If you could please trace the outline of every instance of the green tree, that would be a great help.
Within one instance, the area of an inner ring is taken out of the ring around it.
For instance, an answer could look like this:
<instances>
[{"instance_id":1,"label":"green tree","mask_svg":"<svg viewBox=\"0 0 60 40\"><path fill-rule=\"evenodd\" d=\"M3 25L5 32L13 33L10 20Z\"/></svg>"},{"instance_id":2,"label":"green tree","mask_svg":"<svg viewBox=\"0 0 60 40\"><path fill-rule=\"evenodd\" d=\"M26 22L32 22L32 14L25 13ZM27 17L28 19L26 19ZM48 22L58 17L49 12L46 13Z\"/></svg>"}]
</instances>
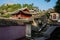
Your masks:
<instances>
[{"instance_id":1,"label":"green tree","mask_svg":"<svg viewBox=\"0 0 60 40\"><path fill-rule=\"evenodd\" d=\"M56 12L60 13L60 0L57 0L56 4L55 8L54 6Z\"/></svg>"},{"instance_id":2,"label":"green tree","mask_svg":"<svg viewBox=\"0 0 60 40\"><path fill-rule=\"evenodd\" d=\"M30 10L34 8L35 6L32 4L34 3L30 4L23 4L23 8L26 7L30 9Z\"/></svg>"},{"instance_id":3,"label":"green tree","mask_svg":"<svg viewBox=\"0 0 60 40\"><path fill-rule=\"evenodd\" d=\"M26 7L28 7L28 4L23 4L23 8Z\"/></svg>"},{"instance_id":4,"label":"green tree","mask_svg":"<svg viewBox=\"0 0 60 40\"><path fill-rule=\"evenodd\" d=\"M15 4L11 5L7 4L5 5L4 3L1 7L0 5L0 10L5 10L9 12L15 11L16 10L22 8L21 4Z\"/></svg>"},{"instance_id":5,"label":"green tree","mask_svg":"<svg viewBox=\"0 0 60 40\"><path fill-rule=\"evenodd\" d=\"M27 7L30 9L33 9L34 8L33 4L31 4Z\"/></svg>"},{"instance_id":6,"label":"green tree","mask_svg":"<svg viewBox=\"0 0 60 40\"><path fill-rule=\"evenodd\" d=\"M12 15L9 14L3 14L2 17L8 18Z\"/></svg>"},{"instance_id":7,"label":"green tree","mask_svg":"<svg viewBox=\"0 0 60 40\"><path fill-rule=\"evenodd\" d=\"M46 2L50 2L50 0L45 0Z\"/></svg>"},{"instance_id":8,"label":"green tree","mask_svg":"<svg viewBox=\"0 0 60 40\"><path fill-rule=\"evenodd\" d=\"M30 9L32 9L36 6L33 6L33 2L32 4L22 4L24 5L18 4L11 4L13 5L8 4L4 4L1 6L0 7L0 13L3 13L4 9L6 12L12 12L18 10L18 9L26 7Z\"/></svg>"},{"instance_id":9,"label":"green tree","mask_svg":"<svg viewBox=\"0 0 60 40\"><path fill-rule=\"evenodd\" d=\"M47 11L45 14L48 19L50 15Z\"/></svg>"}]
</instances>

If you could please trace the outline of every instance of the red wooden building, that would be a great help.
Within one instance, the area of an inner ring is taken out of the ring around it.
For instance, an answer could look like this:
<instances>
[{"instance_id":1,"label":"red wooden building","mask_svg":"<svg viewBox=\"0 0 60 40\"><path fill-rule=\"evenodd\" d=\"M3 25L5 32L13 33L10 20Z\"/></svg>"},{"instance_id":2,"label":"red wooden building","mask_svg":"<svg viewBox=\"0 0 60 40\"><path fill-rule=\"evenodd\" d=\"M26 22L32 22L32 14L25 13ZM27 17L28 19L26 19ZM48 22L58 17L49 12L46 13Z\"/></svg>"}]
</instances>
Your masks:
<instances>
[{"instance_id":1,"label":"red wooden building","mask_svg":"<svg viewBox=\"0 0 60 40\"><path fill-rule=\"evenodd\" d=\"M12 18L20 19L21 18L29 18L33 15L31 15L29 9L27 8L22 8L24 9L20 9L13 13L11 15Z\"/></svg>"}]
</instances>

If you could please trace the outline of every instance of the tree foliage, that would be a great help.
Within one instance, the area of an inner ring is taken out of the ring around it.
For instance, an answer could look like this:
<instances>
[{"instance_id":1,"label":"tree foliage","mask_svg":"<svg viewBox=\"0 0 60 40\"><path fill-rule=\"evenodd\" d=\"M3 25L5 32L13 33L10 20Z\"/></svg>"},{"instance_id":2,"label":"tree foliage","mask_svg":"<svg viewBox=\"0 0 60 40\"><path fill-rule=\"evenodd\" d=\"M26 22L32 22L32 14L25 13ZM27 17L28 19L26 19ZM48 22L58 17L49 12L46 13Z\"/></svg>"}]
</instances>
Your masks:
<instances>
[{"instance_id":1,"label":"tree foliage","mask_svg":"<svg viewBox=\"0 0 60 40\"><path fill-rule=\"evenodd\" d=\"M3 14L2 17L8 18L12 15L9 14Z\"/></svg>"},{"instance_id":2,"label":"tree foliage","mask_svg":"<svg viewBox=\"0 0 60 40\"><path fill-rule=\"evenodd\" d=\"M50 2L50 0L45 0L46 2Z\"/></svg>"},{"instance_id":3,"label":"tree foliage","mask_svg":"<svg viewBox=\"0 0 60 40\"><path fill-rule=\"evenodd\" d=\"M56 12L60 13L60 0L57 0L56 4L55 8L54 6Z\"/></svg>"},{"instance_id":4,"label":"tree foliage","mask_svg":"<svg viewBox=\"0 0 60 40\"><path fill-rule=\"evenodd\" d=\"M47 17L48 19L50 15L47 11L45 14Z\"/></svg>"},{"instance_id":5,"label":"tree foliage","mask_svg":"<svg viewBox=\"0 0 60 40\"><path fill-rule=\"evenodd\" d=\"M28 7L29 9L33 9L35 6L32 5L34 4L22 4L24 5L18 4L11 4L13 5L6 4L2 4L4 5L0 6L0 12L4 12L2 11L5 10L8 12L12 12L16 10L21 8Z\"/></svg>"}]
</instances>

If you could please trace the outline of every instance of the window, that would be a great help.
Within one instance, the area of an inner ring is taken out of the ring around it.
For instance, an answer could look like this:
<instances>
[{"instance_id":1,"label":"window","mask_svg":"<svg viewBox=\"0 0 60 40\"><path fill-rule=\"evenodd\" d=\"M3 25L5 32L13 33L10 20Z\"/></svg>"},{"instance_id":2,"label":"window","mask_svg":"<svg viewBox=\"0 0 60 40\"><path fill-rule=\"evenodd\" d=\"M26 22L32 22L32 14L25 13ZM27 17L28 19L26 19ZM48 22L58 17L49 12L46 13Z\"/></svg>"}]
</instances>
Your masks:
<instances>
[{"instance_id":1,"label":"window","mask_svg":"<svg viewBox=\"0 0 60 40\"><path fill-rule=\"evenodd\" d=\"M53 14L53 19L56 19L56 14Z\"/></svg>"}]
</instances>

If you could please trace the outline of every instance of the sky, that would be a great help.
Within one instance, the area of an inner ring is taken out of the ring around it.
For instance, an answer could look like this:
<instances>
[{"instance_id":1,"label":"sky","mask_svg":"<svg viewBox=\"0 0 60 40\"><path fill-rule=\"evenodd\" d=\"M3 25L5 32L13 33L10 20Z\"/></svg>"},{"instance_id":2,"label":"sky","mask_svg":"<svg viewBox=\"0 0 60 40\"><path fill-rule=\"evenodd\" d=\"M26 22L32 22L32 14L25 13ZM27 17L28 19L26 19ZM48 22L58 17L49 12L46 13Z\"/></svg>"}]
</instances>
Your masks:
<instances>
[{"instance_id":1,"label":"sky","mask_svg":"<svg viewBox=\"0 0 60 40\"><path fill-rule=\"evenodd\" d=\"M46 10L50 8L52 8L56 5L56 1L58 0L52 0L49 2L44 1L46 0L0 0L0 5L8 3L14 3L25 4L25 3L28 4L32 4L33 2L34 6L36 6L41 10Z\"/></svg>"}]
</instances>

